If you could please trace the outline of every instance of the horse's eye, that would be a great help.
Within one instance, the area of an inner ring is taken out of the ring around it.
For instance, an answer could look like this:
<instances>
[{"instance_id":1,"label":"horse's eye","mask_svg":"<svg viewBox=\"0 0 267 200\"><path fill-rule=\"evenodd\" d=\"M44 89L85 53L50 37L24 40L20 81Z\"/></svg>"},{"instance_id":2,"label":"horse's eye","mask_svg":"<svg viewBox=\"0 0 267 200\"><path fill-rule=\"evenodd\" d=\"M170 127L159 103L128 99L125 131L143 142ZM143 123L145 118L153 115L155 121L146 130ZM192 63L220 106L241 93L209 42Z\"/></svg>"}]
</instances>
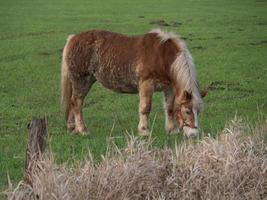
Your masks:
<instances>
[{"instance_id":1,"label":"horse's eye","mask_svg":"<svg viewBox=\"0 0 267 200\"><path fill-rule=\"evenodd\" d=\"M188 110L187 109L186 114L190 115L192 113L190 112L192 111Z\"/></svg>"}]
</instances>

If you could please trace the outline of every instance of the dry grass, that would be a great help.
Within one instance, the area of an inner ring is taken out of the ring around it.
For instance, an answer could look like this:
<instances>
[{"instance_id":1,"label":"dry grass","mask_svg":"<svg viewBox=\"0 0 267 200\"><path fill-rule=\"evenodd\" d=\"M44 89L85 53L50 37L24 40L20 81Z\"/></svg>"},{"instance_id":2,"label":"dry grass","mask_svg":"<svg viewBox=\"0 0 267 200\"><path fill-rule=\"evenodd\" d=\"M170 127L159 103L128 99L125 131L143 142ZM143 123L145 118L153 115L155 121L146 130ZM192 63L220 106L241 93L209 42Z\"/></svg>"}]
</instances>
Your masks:
<instances>
[{"instance_id":1,"label":"dry grass","mask_svg":"<svg viewBox=\"0 0 267 200\"><path fill-rule=\"evenodd\" d=\"M267 199L267 147L263 140L263 136L267 131L267 121L263 127L252 130L242 125L237 120L229 125L217 139L209 138L204 138L196 144L190 141L178 146L174 149L154 149L151 145L151 141L146 141L133 137L128 138L127 148L123 150L118 150L115 145L109 145L109 150L107 154L99 165L95 165L93 160L88 160L75 167L68 167L64 165L59 166L55 164L51 158L34 164L35 166L32 176L33 180L33 187L28 186L21 183L15 188L11 189L7 193L9 199L75 199L79 200L86 199L125 199L211 199Z\"/></svg>"}]
</instances>

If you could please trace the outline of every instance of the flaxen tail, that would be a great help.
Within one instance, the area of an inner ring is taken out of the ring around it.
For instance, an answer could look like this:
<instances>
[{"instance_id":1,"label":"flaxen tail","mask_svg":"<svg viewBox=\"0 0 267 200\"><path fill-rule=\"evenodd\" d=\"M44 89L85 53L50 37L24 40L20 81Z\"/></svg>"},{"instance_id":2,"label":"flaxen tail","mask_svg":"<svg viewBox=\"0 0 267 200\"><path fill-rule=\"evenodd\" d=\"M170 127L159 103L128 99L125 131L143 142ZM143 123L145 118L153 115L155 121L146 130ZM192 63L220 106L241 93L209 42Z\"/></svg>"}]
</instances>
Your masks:
<instances>
[{"instance_id":1,"label":"flaxen tail","mask_svg":"<svg viewBox=\"0 0 267 200\"><path fill-rule=\"evenodd\" d=\"M67 39L67 42L64 48L62 57L61 74L61 109L65 116L66 121L67 120L69 113L71 100L72 92L72 85L69 77L69 73L68 66L66 61L66 57L68 49L68 44L71 39L73 36L74 35L70 35Z\"/></svg>"}]
</instances>

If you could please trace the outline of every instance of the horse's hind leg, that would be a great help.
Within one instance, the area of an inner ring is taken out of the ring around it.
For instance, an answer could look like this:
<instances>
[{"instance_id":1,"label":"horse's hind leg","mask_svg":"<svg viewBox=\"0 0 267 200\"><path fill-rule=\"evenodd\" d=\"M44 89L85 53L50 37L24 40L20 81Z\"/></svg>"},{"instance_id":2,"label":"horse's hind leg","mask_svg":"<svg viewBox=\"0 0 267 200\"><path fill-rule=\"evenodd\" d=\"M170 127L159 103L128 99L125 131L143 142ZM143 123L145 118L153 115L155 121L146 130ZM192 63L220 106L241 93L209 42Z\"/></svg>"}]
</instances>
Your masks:
<instances>
[{"instance_id":1,"label":"horse's hind leg","mask_svg":"<svg viewBox=\"0 0 267 200\"><path fill-rule=\"evenodd\" d=\"M75 126L75 121L74 114L72 109L70 109L67 121L67 129L72 132L73 130L74 132Z\"/></svg>"},{"instance_id":2,"label":"horse's hind leg","mask_svg":"<svg viewBox=\"0 0 267 200\"><path fill-rule=\"evenodd\" d=\"M83 134L89 131L86 128L84 123L82 110L83 108L84 100L91 87L96 80L95 79L93 76L85 76L83 77L79 77L79 79L73 81L73 91L71 101L71 109L68 122L72 125L74 121L74 128L72 132L75 133L81 133Z\"/></svg>"}]
</instances>

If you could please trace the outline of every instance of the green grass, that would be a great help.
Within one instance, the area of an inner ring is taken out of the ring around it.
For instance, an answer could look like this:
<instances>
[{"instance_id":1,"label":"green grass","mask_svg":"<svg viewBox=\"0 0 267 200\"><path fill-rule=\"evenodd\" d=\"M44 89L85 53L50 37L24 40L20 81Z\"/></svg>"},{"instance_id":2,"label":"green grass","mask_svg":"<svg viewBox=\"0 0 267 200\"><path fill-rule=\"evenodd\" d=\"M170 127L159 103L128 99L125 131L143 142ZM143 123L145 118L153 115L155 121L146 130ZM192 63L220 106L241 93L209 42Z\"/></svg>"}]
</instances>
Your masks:
<instances>
[{"instance_id":1,"label":"green grass","mask_svg":"<svg viewBox=\"0 0 267 200\"><path fill-rule=\"evenodd\" d=\"M119 146L123 146L125 132L135 133L138 121L138 95L124 95L115 93L105 89L100 84L95 84L87 98L84 111L86 123L92 132L91 136L73 136L66 132L59 105L59 93L61 51L69 34L91 29L104 29L127 34L142 34L157 26L149 24L153 20L164 20L168 23L174 21L182 23L179 27L165 27L165 29L176 32L185 37L196 64L201 86L213 88L205 99L205 108L200 117L201 126L205 134L222 129L227 121L233 118L236 113L246 119L257 122L259 110L266 117L267 108L267 1L259 0L228 0L222 1L216 0L194 1L170 0L126 1L120 0L98 1L72 0L46 1L13 0L0 2L0 119L0 188L4 189L7 185L7 171L13 183L18 182L21 178L23 170L27 137L27 125L30 121L32 116L48 116L49 124L50 145L58 162L65 162L84 158L90 150L99 161L101 154L105 153L107 138L112 135ZM153 130L156 145L160 147L171 144L175 141L180 142L184 139L181 135L166 137L164 130L164 118L162 108L162 96L159 92L153 96L153 111L150 116L150 125L154 119Z\"/></svg>"}]
</instances>

